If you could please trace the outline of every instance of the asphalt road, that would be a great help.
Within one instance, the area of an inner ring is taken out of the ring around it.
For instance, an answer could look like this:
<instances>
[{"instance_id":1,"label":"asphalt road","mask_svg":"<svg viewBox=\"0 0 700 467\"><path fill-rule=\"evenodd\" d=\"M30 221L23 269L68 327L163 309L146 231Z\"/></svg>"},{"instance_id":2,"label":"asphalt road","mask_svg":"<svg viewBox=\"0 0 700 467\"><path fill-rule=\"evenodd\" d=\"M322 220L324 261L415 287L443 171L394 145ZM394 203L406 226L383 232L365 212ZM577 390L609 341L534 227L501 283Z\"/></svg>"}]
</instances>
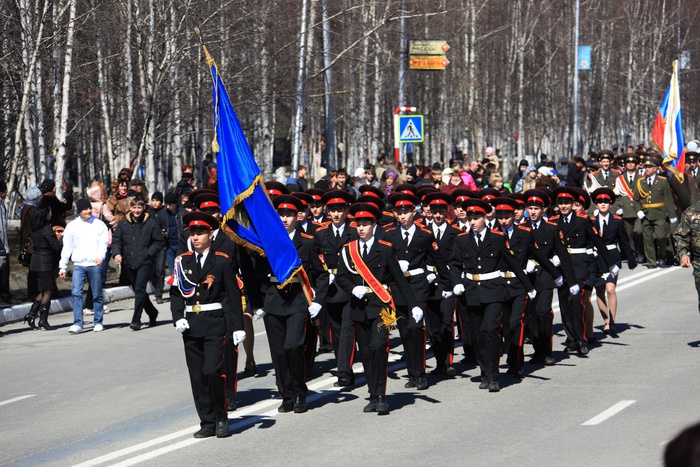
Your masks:
<instances>
[{"instance_id":1,"label":"asphalt road","mask_svg":"<svg viewBox=\"0 0 700 467\"><path fill-rule=\"evenodd\" d=\"M238 410L229 414L232 435L225 439L194 440L191 435L198 428L180 338L167 319L170 315L167 303L159 306L164 324L138 332L129 330L132 301L113 302L104 333L68 334L69 314L52 315L55 332L27 331L20 323L1 328L7 334L0 339L0 434L0 465L130 465L135 464L179 466L204 465L446 465L611 465L624 466L659 465L665 444L685 427L700 420L700 374L697 361L700 343L700 319L691 272L677 268L651 270L641 267L633 271L623 270L619 286L618 338L604 338L586 357L566 356L560 343L564 340L558 313L555 339L556 367L525 366L527 377L520 381L503 374L500 394L478 390L478 369L457 362L458 377L452 380L431 379L432 386L424 391L405 389L398 337L394 334L388 396L391 412L387 417L362 413L368 395L365 386L337 390L329 354L320 355L315 376L310 382L309 412L302 414L277 414L278 403L262 321L256 321L255 354L261 376L239 379ZM596 310L597 335L601 337L602 321ZM455 361L462 357L458 346Z\"/></svg>"}]
</instances>

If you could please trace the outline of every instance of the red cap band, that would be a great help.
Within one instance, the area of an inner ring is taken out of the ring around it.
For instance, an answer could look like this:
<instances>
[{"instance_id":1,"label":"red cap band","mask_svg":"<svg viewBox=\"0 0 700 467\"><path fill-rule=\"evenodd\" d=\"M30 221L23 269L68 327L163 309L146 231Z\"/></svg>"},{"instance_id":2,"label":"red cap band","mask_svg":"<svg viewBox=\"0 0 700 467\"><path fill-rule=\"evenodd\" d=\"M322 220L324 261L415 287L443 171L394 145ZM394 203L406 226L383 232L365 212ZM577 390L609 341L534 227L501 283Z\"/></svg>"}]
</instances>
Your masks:
<instances>
[{"instance_id":1,"label":"red cap band","mask_svg":"<svg viewBox=\"0 0 700 467\"><path fill-rule=\"evenodd\" d=\"M485 214L486 212L484 209L478 206L468 206L466 210L467 213L471 212L475 212Z\"/></svg>"},{"instance_id":2,"label":"red cap band","mask_svg":"<svg viewBox=\"0 0 700 467\"><path fill-rule=\"evenodd\" d=\"M217 203L213 201L207 201L202 203L201 202L199 209L203 209L213 207L220 208L220 205Z\"/></svg>"},{"instance_id":3,"label":"red cap band","mask_svg":"<svg viewBox=\"0 0 700 467\"><path fill-rule=\"evenodd\" d=\"M274 189L268 189L268 194L273 195L281 195L283 194L282 191Z\"/></svg>"},{"instance_id":4,"label":"red cap band","mask_svg":"<svg viewBox=\"0 0 700 467\"><path fill-rule=\"evenodd\" d=\"M396 207L403 206L414 206L416 205L412 202L408 200L400 200L396 202L394 206Z\"/></svg>"},{"instance_id":5,"label":"red cap band","mask_svg":"<svg viewBox=\"0 0 700 467\"><path fill-rule=\"evenodd\" d=\"M334 204L347 204L347 202L345 199L341 198L332 198L326 203L327 205Z\"/></svg>"},{"instance_id":6,"label":"red cap band","mask_svg":"<svg viewBox=\"0 0 700 467\"><path fill-rule=\"evenodd\" d=\"M514 208L511 206L507 204L499 204L495 206L495 209L498 211L514 211Z\"/></svg>"},{"instance_id":7,"label":"red cap band","mask_svg":"<svg viewBox=\"0 0 700 467\"><path fill-rule=\"evenodd\" d=\"M356 219L363 218L368 218L375 219L375 217L371 212L367 211L359 211L354 214L354 218Z\"/></svg>"},{"instance_id":8,"label":"red cap band","mask_svg":"<svg viewBox=\"0 0 700 467\"><path fill-rule=\"evenodd\" d=\"M563 198L574 199L574 195L573 197L570 193L562 192L557 195L557 198Z\"/></svg>"},{"instance_id":9,"label":"red cap band","mask_svg":"<svg viewBox=\"0 0 700 467\"><path fill-rule=\"evenodd\" d=\"M541 204L544 204L544 200L541 198L536 196L532 196L527 199L528 203L533 202L537 202Z\"/></svg>"},{"instance_id":10,"label":"red cap band","mask_svg":"<svg viewBox=\"0 0 700 467\"><path fill-rule=\"evenodd\" d=\"M431 199L430 205L447 205L448 203L443 199L433 199L432 201Z\"/></svg>"},{"instance_id":11,"label":"red cap band","mask_svg":"<svg viewBox=\"0 0 700 467\"><path fill-rule=\"evenodd\" d=\"M600 200L605 200L612 201L612 198L607 194L601 194L596 197L596 202L598 202Z\"/></svg>"},{"instance_id":12,"label":"red cap band","mask_svg":"<svg viewBox=\"0 0 700 467\"><path fill-rule=\"evenodd\" d=\"M210 224L205 222L201 220L194 220L190 222L188 226L190 228L199 226L203 226L211 229L212 228L213 228Z\"/></svg>"},{"instance_id":13,"label":"red cap band","mask_svg":"<svg viewBox=\"0 0 700 467\"><path fill-rule=\"evenodd\" d=\"M380 197L374 192L370 190L366 190L363 194L365 196L370 196L378 198Z\"/></svg>"},{"instance_id":14,"label":"red cap band","mask_svg":"<svg viewBox=\"0 0 700 467\"><path fill-rule=\"evenodd\" d=\"M277 208L278 210L285 209L293 210L298 212L298 207L291 203L280 203Z\"/></svg>"}]
</instances>

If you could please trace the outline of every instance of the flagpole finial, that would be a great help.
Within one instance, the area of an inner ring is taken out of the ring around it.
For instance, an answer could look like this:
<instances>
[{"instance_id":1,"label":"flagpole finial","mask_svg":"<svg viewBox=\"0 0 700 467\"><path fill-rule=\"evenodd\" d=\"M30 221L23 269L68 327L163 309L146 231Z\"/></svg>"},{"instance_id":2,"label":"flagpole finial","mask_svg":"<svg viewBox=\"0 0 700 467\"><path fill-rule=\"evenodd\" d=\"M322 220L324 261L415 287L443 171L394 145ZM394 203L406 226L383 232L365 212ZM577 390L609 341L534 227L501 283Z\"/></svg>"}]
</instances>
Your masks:
<instances>
[{"instance_id":1,"label":"flagpole finial","mask_svg":"<svg viewBox=\"0 0 700 467\"><path fill-rule=\"evenodd\" d=\"M204 42L203 37L201 33L201 31L197 25L194 29L194 30L197 35L204 52L206 61L208 66L215 66L216 64L215 60L212 58Z\"/></svg>"}]
</instances>

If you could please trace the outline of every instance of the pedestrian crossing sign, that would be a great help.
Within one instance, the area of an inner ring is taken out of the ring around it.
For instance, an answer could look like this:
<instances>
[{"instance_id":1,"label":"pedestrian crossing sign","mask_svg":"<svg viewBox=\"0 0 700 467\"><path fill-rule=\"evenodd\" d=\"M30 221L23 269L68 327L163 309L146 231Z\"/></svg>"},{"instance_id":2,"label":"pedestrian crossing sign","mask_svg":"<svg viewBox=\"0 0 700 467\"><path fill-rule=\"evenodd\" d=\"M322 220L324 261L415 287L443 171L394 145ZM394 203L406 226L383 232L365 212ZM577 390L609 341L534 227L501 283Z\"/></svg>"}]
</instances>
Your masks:
<instances>
[{"instance_id":1,"label":"pedestrian crossing sign","mask_svg":"<svg viewBox=\"0 0 700 467\"><path fill-rule=\"evenodd\" d=\"M424 142L424 134L423 115L399 115L399 142L403 143L418 142Z\"/></svg>"}]
</instances>

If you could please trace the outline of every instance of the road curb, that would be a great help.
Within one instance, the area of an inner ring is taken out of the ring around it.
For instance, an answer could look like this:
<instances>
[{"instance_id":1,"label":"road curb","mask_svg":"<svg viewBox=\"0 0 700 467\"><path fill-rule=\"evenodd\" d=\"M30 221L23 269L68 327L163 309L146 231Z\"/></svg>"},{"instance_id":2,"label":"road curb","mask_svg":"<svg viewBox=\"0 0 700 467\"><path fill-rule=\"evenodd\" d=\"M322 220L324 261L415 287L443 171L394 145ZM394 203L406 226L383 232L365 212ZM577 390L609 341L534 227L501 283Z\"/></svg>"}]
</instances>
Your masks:
<instances>
[{"instance_id":1,"label":"road curb","mask_svg":"<svg viewBox=\"0 0 700 467\"><path fill-rule=\"evenodd\" d=\"M31 302L27 302L16 305L0 309L0 325L8 324L22 321L31 308ZM134 293L132 288L128 286L119 286L117 287L107 288L103 290L103 303L106 304L122 300L129 299L134 297ZM71 295L52 300L49 313L54 314L73 311ZM154 290L150 282L147 287L147 293L152 294ZM166 283L163 289L164 293L170 290L170 286Z\"/></svg>"}]
</instances>

